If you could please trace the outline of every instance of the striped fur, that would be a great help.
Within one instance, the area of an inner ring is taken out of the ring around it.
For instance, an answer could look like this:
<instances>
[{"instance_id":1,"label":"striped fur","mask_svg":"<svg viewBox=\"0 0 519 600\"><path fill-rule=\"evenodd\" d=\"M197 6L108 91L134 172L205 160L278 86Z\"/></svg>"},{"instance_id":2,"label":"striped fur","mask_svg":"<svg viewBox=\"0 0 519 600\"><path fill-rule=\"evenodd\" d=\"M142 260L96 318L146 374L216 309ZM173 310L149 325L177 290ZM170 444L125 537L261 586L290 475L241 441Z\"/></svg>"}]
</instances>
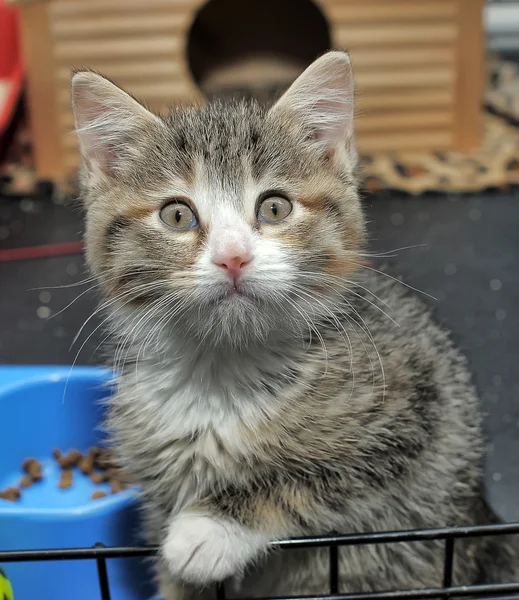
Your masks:
<instances>
[{"instance_id":1,"label":"striped fur","mask_svg":"<svg viewBox=\"0 0 519 600\"><path fill-rule=\"evenodd\" d=\"M141 485L147 539L163 546L157 565L160 588L165 600L210 596L204 585L231 577L235 595L326 594L328 558L322 550L268 555L267 542L278 537L479 523L493 518L481 498L482 435L479 405L465 361L423 305L400 284L362 266L365 226L358 194L358 179L352 120L352 78L347 55L332 52L316 62L269 112L255 103L214 104L201 108L173 109L168 116L154 117L122 91L95 73L80 73L74 77L74 106L85 163L82 194L87 208L87 248L89 265L103 287L115 353L114 364L121 372L116 393L110 401L109 429L125 467ZM441 585L443 550L437 542L344 548L340 557L341 592ZM460 543L455 568L456 584L512 579L518 561L511 540ZM244 238L254 257L240 281L241 295L229 292L229 282L211 260L211 248L228 229ZM199 221L197 229L176 233L159 221L160 208L172 197L189 204ZM285 221L272 225L257 221L258 199L270 190L291 199L294 208Z\"/></svg>"}]
</instances>

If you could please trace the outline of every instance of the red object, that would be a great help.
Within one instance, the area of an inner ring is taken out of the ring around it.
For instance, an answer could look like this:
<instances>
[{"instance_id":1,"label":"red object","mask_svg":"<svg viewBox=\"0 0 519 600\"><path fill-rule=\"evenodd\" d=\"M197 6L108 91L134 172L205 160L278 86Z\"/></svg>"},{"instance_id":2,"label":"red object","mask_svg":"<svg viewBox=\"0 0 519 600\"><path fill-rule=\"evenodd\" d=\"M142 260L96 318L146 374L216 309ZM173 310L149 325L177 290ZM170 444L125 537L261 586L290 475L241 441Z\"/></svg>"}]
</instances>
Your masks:
<instances>
[{"instance_id":1,"label":"red object","mask_svg":"<svg viewBox=\"0 0 519 600\"><path fill-rule=\"evenodd\" d=\"M19 18L17 9L7 6L4 0L0 0L0 85L6 92L0 92L0 137L4 134L9 125L20 96L22 88L24 72L19 32Z\"/></svg>"},{"instance_id":2,"label":"red object","mask_svg":"<svg viewBox=\"0 0 519 600\"><path fill-rule=\"evenodd\" d=\"M0 262L8 262L12 261L42 258L56 256L76 254L80 254L84 251L83 242L67 242L63 243L40 246L16 248L0 250Z\"/></svg>"}]
</instances>

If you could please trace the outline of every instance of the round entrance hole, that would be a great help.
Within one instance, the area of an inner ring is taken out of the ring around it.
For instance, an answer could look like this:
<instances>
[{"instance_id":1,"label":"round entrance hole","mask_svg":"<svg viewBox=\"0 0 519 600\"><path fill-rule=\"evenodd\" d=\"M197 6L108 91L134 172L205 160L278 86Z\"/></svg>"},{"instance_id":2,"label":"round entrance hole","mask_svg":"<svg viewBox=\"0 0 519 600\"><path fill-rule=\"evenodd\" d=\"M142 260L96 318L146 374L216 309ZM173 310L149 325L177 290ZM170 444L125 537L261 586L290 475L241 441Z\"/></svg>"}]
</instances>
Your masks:
<instances>
[{"instance_id":1,"label":"round entrance hole","mask_svg":"<svg viewBox=\"0 0 519 600\"><path fill-rule=\"evenodd\" d=\"M310 0L209 0L198 13L189 32L187 47L187 56L194 80L207 97L254 97L260 101L272 101L316 58L330 48L329 26L321 10Z\"/></svg>"}]
</instances>

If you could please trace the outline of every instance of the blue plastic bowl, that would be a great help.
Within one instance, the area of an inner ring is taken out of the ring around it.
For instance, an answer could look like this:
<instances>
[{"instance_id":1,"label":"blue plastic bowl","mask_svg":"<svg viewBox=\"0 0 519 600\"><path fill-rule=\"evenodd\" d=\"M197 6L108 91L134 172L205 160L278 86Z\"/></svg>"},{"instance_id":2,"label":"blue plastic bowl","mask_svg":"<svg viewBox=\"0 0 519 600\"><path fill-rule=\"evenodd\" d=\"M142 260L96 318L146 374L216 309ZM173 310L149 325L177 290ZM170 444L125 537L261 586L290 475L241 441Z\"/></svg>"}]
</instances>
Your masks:
<instances>
[{"instance_id":1,"label":"blue plastic bowl","mask_svg":"<svg viewBox=\"0 0 519 600\"><path fill-rule=\"evenodd\" d=\"M0 550L14 550L89 547L99 542L109 546L121 546L139 543L136 489L131 489L93 501L90 496L95 489L109 489L104 484L97 486L76 470L73 485L68 491L58 489L59 469L51 454L54 447L66 451L74 447L84 452L90 447L103 444L103 435L100 427L104 409L100 401L107 396L110 372L100 368L36 367L0 367L0 410L2 429L0 440L0 489L17 486L22 475L21 464L27 457L34 457L43 463L44 480L23 491L20 501L12 502L0 499ZM16 600L95 600L100 597L96 563L91 560L12 563L3 565L11 582ZM152 595L149 572L144 561L136 559L112 559L107 562L112 600L144 600Z\"/></svg>"}]
</instances>

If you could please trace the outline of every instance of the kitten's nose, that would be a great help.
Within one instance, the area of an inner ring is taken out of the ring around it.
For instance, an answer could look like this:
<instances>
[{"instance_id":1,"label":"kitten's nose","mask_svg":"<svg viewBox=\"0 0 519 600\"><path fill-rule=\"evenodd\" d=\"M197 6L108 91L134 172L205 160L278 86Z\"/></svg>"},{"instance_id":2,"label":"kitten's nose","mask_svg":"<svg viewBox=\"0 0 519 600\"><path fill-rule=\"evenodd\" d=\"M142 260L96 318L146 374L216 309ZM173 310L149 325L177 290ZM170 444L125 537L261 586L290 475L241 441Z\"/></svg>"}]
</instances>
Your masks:
<instances>
[{"instance_id":1,"label":"kitten's nose","mask_svg":"<svg viewBox=\"0 0 519 600\"><path fill-rule=\"evenodd\" d=\"M225 269L232 278L236 280L241 274L242 269L252 261L252 257L248 251L242 248L239 252L224 253L213 256L213 261L216 265Z\"/></svg>"}]
</instances>

